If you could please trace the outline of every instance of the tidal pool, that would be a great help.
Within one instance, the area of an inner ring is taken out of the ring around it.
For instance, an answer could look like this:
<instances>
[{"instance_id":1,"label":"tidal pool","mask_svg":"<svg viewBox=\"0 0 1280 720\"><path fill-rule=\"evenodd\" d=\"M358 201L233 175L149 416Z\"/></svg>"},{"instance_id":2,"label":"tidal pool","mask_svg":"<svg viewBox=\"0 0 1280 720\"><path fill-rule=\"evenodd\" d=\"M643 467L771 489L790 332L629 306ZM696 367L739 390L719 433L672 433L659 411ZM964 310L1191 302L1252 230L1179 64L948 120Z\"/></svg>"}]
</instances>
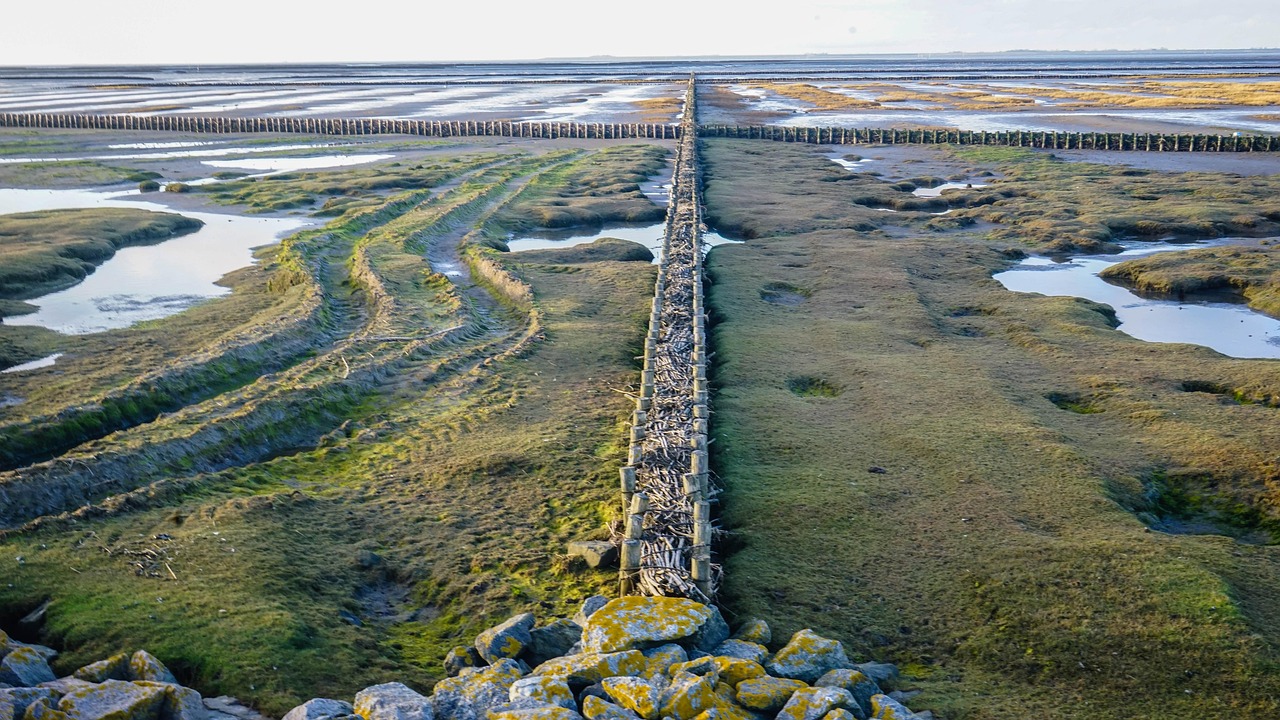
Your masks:
<instances>
[{"instance_id":1,"label":"tidal pool","mask_svg":"<svg viewBox=\"0 0 1280 720\"><path fill-rule=\"evenodd\" d=\"M1236 303L1175 301L1144 298L1098 277L1102 270L1125 260L1144 255L1207 246L1212 243L1182 244L1156 243L1134 244L1119 254L1074 257L1064 263L1045 257L1029 257L1010 270L995 274L994 278L1009 290L1052 296L1079 297L1112 306L1120 323L1118 329L1140 340L1163 343L1186 343L1204 346L1233 358L1280 358L1280 321ZM1230 239L1211 244L1230 244Z\"/></svg>"},{"instance_id":2,"label":"tidal pool","mask_svg":"<svg viewBox=\"0 0 1280 720\"><path fill-rule=\"evenodd\" d=\"M0 374L9 374L38 369L54 365L57 360L64 353L56 353L46 357L13 366L0 371ZM0 407L5 406L0 403Z\"/></svg>"},{"instance_id":3,"label":"tidal pool","mask_svg":"<svg viewBox=\"0 0 1280 720\"><path fill-rule=\"evenodd\" d=\"M370 163L393 158L392 154L360 154L356 155L334 155L294 158L284 157L235 159L202 161L202 164L217 168L235 168L265 172L289 172L323 168L344 167Z\"/></svg>"},{"instance_id":4,"label":"tidal pool","mask_svg":"<svg viewBox=\"0 0 1280 720\"><path fill-rule=\"evenodd\" d=\"M656 264L662 247L665 223L643 225L631 224L610 225L600 228L585 230L581 228L569 229L561 231L544 231L507 240L508 248L513 252L541 249L564 249L592 243L603 238L609 237L635 242L643 245L654 253ZM704 249L708 250L713 247L725 244L741 244L742 241L732 240L712 231L703 232Z\"/></svg>"},{"instance_id":5,"label":"tidal pool","mask_svg":"<svg viewBox=\"0 0 1280 720\"><path fill-rule=\"evenodd\" d=\"M231 292L228 288L215 284L225 274L253 263L252 249L276 242L280 238L311 223L299 218L246 217L214 213L182 211L183 215L201 220L206 224L199 231L152 245L122 248L80 283L72 287L27 301L39 307L38 312L4 318L6 324L42 326L65 334L81 334L119 328L172 315L205 300ZM137 190L123 191L0 189L0 214L71 208L116 207L173 212L171 208L155 203L128 200L140 196Z\"/></svg>"}]
</instances>

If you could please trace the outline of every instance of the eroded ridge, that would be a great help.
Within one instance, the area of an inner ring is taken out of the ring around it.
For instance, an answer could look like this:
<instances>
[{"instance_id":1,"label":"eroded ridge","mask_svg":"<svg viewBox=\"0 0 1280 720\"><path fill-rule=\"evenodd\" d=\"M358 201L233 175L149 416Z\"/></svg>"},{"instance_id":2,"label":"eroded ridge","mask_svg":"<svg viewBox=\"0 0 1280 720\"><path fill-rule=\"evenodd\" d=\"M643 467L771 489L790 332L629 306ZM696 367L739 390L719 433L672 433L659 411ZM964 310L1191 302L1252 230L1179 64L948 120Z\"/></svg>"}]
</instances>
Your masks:
<instances>
[{"instance_id":1,"label":"eroded ridge","mask_svg":"<svg viewBox=\"0 0 1280 720\"><path fill-rule=\"evenodd\" d=\"M720 571L711 564L712 527L709 506L716 493L709 470L707 451L708 396L706 373L707 354L702 284L702 225L697 162L694 79L689 79L663 245L644 356L641 396L633 418L628 464L620 470L625 519L621 533L622 555L620 577L620 593L688 597L708 602L714 596Z\"/></svg>"}]
</instances>

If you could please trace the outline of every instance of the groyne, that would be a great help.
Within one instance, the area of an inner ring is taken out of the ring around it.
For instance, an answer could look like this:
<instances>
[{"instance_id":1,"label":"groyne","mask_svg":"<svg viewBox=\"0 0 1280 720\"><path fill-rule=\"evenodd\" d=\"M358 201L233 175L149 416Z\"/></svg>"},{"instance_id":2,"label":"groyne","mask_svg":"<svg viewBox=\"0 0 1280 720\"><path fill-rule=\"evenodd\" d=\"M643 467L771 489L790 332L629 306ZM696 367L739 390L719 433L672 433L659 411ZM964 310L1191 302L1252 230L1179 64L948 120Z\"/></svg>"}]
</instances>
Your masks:
<instances>
[{"instance_id":1,"label":"groyne","mask_svg":"<svg viewBox=\"0 0 1280 720\"><path fill-rule=\"evenodd\" d=\"M664 238L643 360L641 391L631 425L628 464L620 470L624 521L616 539L620 544L620 593L687 597L707 602L714 597L717 580L711 561L712 526L710 508L715 492L708 465L707 436L709 413L706 369L707 343L702 281L702 220L695 131L696 101L692 77L688 84Z\"/></svg>"}]
</instances>

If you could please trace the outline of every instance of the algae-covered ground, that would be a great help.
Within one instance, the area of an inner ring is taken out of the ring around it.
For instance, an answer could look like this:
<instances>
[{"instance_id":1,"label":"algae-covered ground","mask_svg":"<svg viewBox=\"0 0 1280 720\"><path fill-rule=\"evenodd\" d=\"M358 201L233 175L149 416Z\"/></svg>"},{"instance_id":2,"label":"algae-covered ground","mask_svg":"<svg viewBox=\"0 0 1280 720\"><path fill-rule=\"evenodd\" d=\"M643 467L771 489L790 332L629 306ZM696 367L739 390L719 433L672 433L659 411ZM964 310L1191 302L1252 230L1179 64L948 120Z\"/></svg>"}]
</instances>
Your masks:
<instances>
[{"instance_id":1,"label":"algae-covered ground","mask_svg":"<svg viewBox=\"0 0 1280 720\"><path fill-rule=\"evenodd\" d=\"M145 647L204 695L231 693L276 716L312 696L350 696L364 686L395 679L426 690L441 675L444 653L493 622L520 611L569 614L584 597L613 587L613 573L588 569L563 553L568 540L601 535L614 509L616 468L624 459L622 422L632 406L623 392L632 385L655 271L641 247L509 257L477 242L507 231L486 226L501 212L524 216L524 188L538 178L594 177L624 197L609 200L621 212L651 201L633 195L635 158L665 158L669 148L550 143L513 147L463 143L425 158L406 158L389 185L357 169L315 173L182 195L184 205L209 196L249 209L298 188L315 188L306 211L322 210L328 196L351 200L330 222L259 251L259 263L226 278L234 293L166 319L115 331L71 338L0 325L0 342L28 353L53 347L65 353L55 367L0 376L1 518L0 553L9 564L0 587L0 627L64 650L54 667L63 672L119 651ZM451 280L431 267L437 256L463 264L464 273ZM539 184L571 204L579 192L544 179ZM21 625L19 618L51 600L39 625Z\"/></svg>"},{"instance_id":2,"label":"algae-covered ground","mask_svg":"<svg viewBox=\"0 0 1280 720\"><path fill-rule=\"evenodd\" d=\"M1268 718L1280 713L1280 616L1273 601L1280 589L1280 496L1276 496L1280 362L1230 359L1202 347L1141 342L1115 330L1110 309L1083 300L1011 293L990 277L1026 252L1055 251L1086 239L1103 245L1129 236L1142 221L1164 229L1195 221L1201 235L1268 228L1275 179L1152 172L1079 164L1016 151L858 149L877 174L849 173L812 148L716 139L703 144L708 215L720 231L749 234L747 244L716 248L708 258L715 367L714 464L723 479L725 600L732 615L776 618L775 636L806 627L841 638L856 656L898 662L920 695L911 705L950 718ZM947 191L948 216L933 208L887 213L877 209L912 196L891 186L920 174L976 178L990 187Z\"/></svg>"}]
</instances>

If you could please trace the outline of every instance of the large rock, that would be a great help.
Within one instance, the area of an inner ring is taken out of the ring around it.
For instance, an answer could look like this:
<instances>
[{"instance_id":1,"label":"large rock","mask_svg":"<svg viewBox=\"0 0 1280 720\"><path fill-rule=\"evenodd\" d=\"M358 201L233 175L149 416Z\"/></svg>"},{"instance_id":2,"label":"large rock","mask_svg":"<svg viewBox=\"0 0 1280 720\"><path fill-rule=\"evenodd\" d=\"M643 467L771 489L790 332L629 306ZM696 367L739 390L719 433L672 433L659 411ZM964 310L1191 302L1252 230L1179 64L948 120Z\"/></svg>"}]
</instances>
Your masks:
<instances>
[{"instance_id":1,"label":"large rock","mask_svg":"<svg viewBox=\"0 0 1280 720\"><path fill-rule=\"evenodd\" d=\"M715 677L730 685L735 686L742 681L765 676L766 672L762 666L755 662L731 657L713 656L671 666L670 672L673 676L676 672L685 671L701 675L709 675L703 668L709 667L715 671Z\"/></svg>"},{"instance_id":2,"label":"large rock","mask_svg":"<svg viewBox=\"0 0 1280 720\"><path fill-rule=\"evenodd\" d=\"M95 683L99 683L109 679L122 680L130 680L130 656L125 653L119 653L105 660L98 661L82 667L73 673L73 678Z\"/></svg>"},{"instance_id":3,"label":"large rock","mask_svg":"<svg viewBox=\"0 0 1280 720\"><path fill-rule=\"evenodd\" d=\"M750 619L745 621L732 636L735 639L767 646L772 640L771 628L766 621L759 619Z\"/></svg>"},{"instance_id":4,"label":"large rock","mask_svg":"<svg viewBox=\"0 0 1280 720\"><path fill-rule=\"evenodd\" d=\"M826 714L821 720L867 720L865 715L860 715L842 708L837 708Z\"/></svg>"},{"instance_id":5,"label":"large rock","mask_svg":"<svg viewBox=\"0 0 1280 720\"><path fill-rule=\"evenodd\" d=\"M432 701L428 698L398 682L393 682L365 688L356 694L353 709L355 713L366 720L433 720L434 715Z\"/></svg>"},{"instance_id":6,"label":"large rock","mask_svg":"<svg viewBox=\"0 0 1280 720\"><path fill-rule=\"evenodd\" d=\"M768 657L768 651L765 646L748 641L732 639L725 641L711 652L713 656L737 658L754 662L762 665Z\"/></svg>"},{"instance_id":7,"label":"large rock","mask_svg":"<svg viewBox=\"0 0 1280 720\"><path fill-rule=\"evenodd\" d=\"M808 687L803 681L780 678L762 677L742 681L736 687L736 698L738 703L749 709L764 712L774 712L782 708L798 690Z\"/></svg>"},{"instance_id":8,"label":"large rock","mask_svg":"<svg viewBox=\"0 0 1280 720\"><path fill-rule=\"evenodd\" d=\"M811 684L831 670L854 667L849 661L840 642L822 637L807 628L794 634L788 644L776 653L767 666L769 673L776 676L801 680Z\"/></svg>"},{"instance_id":9,"label":"large rock","mask_svg":"<svg viewBox=\"0 0 1280 720\"><path fill-rule=\"evenodd\" d=\"M493 712L488 715L488 720L582 720L582 716L575 711L553 705L544 705L537 707Z\"/></svg>"},{"instance_id":10,"label":"large rock","mask_svg":"<svg viewBox=\"0 0 1280 720\"><path fill-rule=\"evenodd\" d=\"M510 701L510 687L523 676L520 665L512 659L505 658L482 670L469 669L462 672L459 676L439 681L433 691L434 708L439 720L483 720L488 710L496 708Z\"/></svg>"},{"instance_id":11,"label":"large rock","mask_svg":"<svg viewBox=\"0 0 1280 720\"><path fill-rule=\"evenodd\" d=\"M509 687L509 699L514 702L524 699L535 701L542 704L561 706L576 713L578 709L574 696L565 678L554 676L529 676L517 680Z\"/></svg>"},{"instance_id":12,"label":"large rock","mask_svg":"<svg viewBox=\"0 0 1280 720\"><path fill-rule=\"evenodd\" d=\"M456 677L466 668L473 668L485 664L475 647L455 646L446 656L443 662L447 677Z\"/></svg>"},{"instance_id":13,"label":"large rock","mask_svg":"<svg viewBox=\"0 0 1280 720\"><path fill-rule=\"evenodd\" d=\"M642 651L646 661L646 667L642 675L652 683L667 679L671 667L687 662L689 658L687 651L681 646L674 644L668 644Z\"/></svg>"},{"instance_id":14,"label":"large rock","mask_svg":"<svg viewBox=\"0 0 1280 720\"><path fill-rule=\"evenodd\" d=\"M881 694L871 697L871 717L875 720L913 720L916 716L908 708L887 695Z\"/></svg>"},{"instance_id":15,"label":"large rock","mask_svg":"<svg viewBox=\"0 0 1280 720\"><path fill-rule=\"evenodd\" d=\"M344 701L324 698L314 698L292 709L284 716L283 720L327 720L354 714L354 709L352 705Z\"/></svg>"},{"instance_id":16,"label":"large rock","mask_svg":"<svg viewBox=\"0 0 1280 720\"><path fill-rule=\"evenodd\" d=\"M885 663L866 662L858 664L854 667L873 681L882 687L891 686L898 680L899 675L899 671L896 665Z\"/></svg>"},{"instance_id":17,"label":"large rock","mask_svg":"<svg viewBox=\"0 0 1280 720\"><path fill-rule=\"evenodd\" d=\"M777 720L820 720L836 708L848 710L857 706L852 694L843 688L831 687L811 687L797 690L777 716Z\"/></svg>"},{"instance_id":18,"label":"large rock","mask_svg":"<svg viewBox=\"0 0 1280 720\"><path fill-rule=\"evenodd\" d=\"M189 688L174 684L143 681L135 681L135 685L157 687L164 695L164 699L160 707L158 716L159 720L207 720L208 713L198 692Z\"/></svg>"},{"instance_id":19,"label":"large rock","mask_svg":"<svg viewBox=\"0 0 1280 720\"><path fill-rule=\"evenodd\" d=\"M676 720L691 720L703 712L715 706L718 699L714 691L714 685L708 678L687 673L678 673L672 678L672 682L663 697L660 712L662 717L676 718Z\"/></svg>"},{"instance_id":20,"label":"large rock","mask_svg":"<svg viewBox=\"0 0 1280 720\"><path fill-rule=\"evenodd\" d=\"M582 703L582 714L589 720L641 720L638 715L615 704L595 696L585 696Z\"/></svg>"},{"instance_id":21,"label":"large rock","mask_svg":"<svg viewBox=\"0 0 1280 720\"><path fill-rule=\"evenodd\" d=\"M568 544L567 551L568 556L583 558L590 568L607 568L616 564L618 556L618 551L616 546L609 542L603 541L573 541Z\"/></svg>"},{"instance_id":22,"label":"large rock","mask_svg":"<svg viewBox=\"0 0 1280 720\"><path fill-rule=\"evenodd\" d=\"M44 657L36 650L30 647L22 646L8 652L0 662L0 683L21 687L30 687L55 680L55 676Z\"/></svg>"},{"instance_id":23,"label":"large rock","mask_svg":"<svg viewBox=\"0 0 1280 720\"><path fill-rule=\"evenodd\" d=\"M607 604L610 600L604 596L597 595L586 598L580 608L573 618L574 622L581 627L585 627L591 615Z\"/></svg>"},{"instance_id":24,"label":"large rock","mask_svg":"<svg viewBox=\"0 0 1280 720\"><path fill-rule=\"evenodd\" d=\"M568 654L574 646L580 642L582 635L582 627L569 619L559 619L541 627L536 627L529 631L530 640L522 657L531 665L536 666L548 660Z\"/></svg>"},{"instance_id":25,"label":"large rock","mask_svg":"<svg viewBox=\"0 0 1280 720\"><path fill-rule=\"evenodd\" d=\"M51 707L55 705L60 695L55 690L47 688L21 688L0 689L0 720L8 720L21 719L29 706L41 700L47 701Z\"/></svg>"},{"instance_id":26,"label":"large rock","mask_svg":"<svg viewBox=\"0 0 1280 720\"><path fill-rule=\"evenodd\" d=\"M129 672L131 680L145 681L177 684L176 678L158 659L144 650L139 650L132 655L129 661Z\"/></svg>"},{"instance_id":27,"label":"large rock","mask_svg":"<svg viewBox=\"0 0 1280 720\"><path fill-rule=\"evenodd\" d=\"M158 720L162 707L167 699L165 689L157 684L145 684L113 680L107 680L99 684L71 691L60 699L57 709L65 713L72 720Z\"/></svg>"},{"instance_id":28,"label":"large rock","mask_svg":"<svg viewBox=\"0 0 1280 720\"><path fill-rule=\"evenodd\" d=\"M524 613L513 617L498 625L487 629L478 635L475 641L475 646L480 655L486 662L493 664L504 658L516 658L531 642L530 632L537 619L530 613Z\"/></svg>"},{"instance_id":29,"label":"large rock","mask_svg":"<svg viewBox=\"0 0 1280 720\"><path fill-rule=\"evenodd\" d=\"M638 715L645 720L657 720L661 709L662 697L661 689L639 678L633 677L611 677L603 680L602 685L605 691L616 704Z\"/></svg>"},{"instance_id":30,"label":"large rock","mask_svg":"<svg viewBox=\"0 0 1280 720\"><path fill-rule=\"evenodd\" d=\"M632 650L615 653L586 653L554 659L543 663L533 670L533 674L565 677L568 680L590 684L600 682L603 678L623 675L632 676L641 674L646 669L646 658L638 651Z\"/></svg>"},{"instance_id":31,"label":"large rock","mask_svg":"<svg viewBox=\"0 0 1280 720\"><path fill-rule=\"evenodd\" d=\"M825 674L815 682L815 686L826 687L840 687L850 692L865 715L871 713L871 698L882 692L877 684L860 670L844 669L836 669Z\"/></svg>"},{"instance_id":32,"label":"large rock","mask_svg":"<svg viewBox=\"0 0 1280 720\"><path fill-rule=\"evenodd\" d=\"M592 615L584 628L582 645L585 652L613 652L631 649L641 649L664 643L677 642L706 652L713 649L728 638L729 630L717 608L683 598L629 596L612 600Z\"/></svg>"},{"instance_id":33,"label":"large rock","mask_svg":"<svg viewBox=\"0 0 1280 720\"><path fill-rule=\"evenodd\" d=\"M52 681L41 683L37 688L52 690L58 698L66 694L75 690L91 687L96 684L87 681L72 677L64 677Z\"/></svg>"},{"instance_id":34,"label":"large rock","mask_svg":"<svg viewBox=\"0 0 1280 720\"><path fill-rule=\"evenodd\" d=\"M51 701L44 699L40 699L28 706L21 720L69 720L69 716L65 713L56 709Z\"/></svg>"}]
</instances>

